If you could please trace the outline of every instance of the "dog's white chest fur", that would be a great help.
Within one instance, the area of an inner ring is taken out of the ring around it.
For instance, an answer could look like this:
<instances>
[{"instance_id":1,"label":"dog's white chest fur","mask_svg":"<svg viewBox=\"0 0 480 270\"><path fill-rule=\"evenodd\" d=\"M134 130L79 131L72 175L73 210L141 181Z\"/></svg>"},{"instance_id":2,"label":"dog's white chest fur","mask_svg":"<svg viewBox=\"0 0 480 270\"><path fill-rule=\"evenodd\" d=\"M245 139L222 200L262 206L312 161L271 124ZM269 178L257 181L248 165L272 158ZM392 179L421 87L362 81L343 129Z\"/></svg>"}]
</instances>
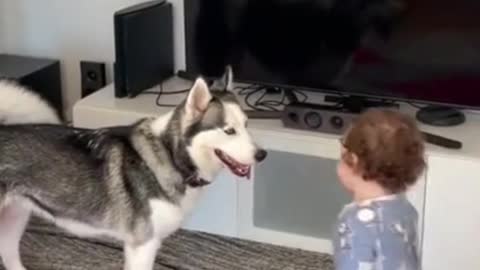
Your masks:
<instances>
[{"instance_id":1,"label":"dog's white chest fur","mask_svg":"<svg viewBox=\"0 0 480 270\"><path fill-rule=\"evenodd\" d=\"M177 230L181 225L185 218L191 211L202 192L202 188L187 188L185 195L179 205L173 204L164 200L153 199L149 202L152 210L151 220L154 227L155 233L156 236L162 239L168 236Z\"/></svg>"}]
</instances>

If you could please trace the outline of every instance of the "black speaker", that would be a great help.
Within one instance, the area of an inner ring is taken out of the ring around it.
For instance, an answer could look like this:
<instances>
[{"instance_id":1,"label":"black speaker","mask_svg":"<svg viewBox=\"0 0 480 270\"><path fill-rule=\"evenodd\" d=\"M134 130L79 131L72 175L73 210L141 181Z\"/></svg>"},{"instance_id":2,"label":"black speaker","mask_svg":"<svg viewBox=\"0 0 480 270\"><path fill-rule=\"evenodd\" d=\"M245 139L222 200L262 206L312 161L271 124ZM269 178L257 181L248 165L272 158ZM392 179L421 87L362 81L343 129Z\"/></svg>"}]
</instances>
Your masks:
<instances>
[{"instance_id":1,"label":"black speaker","mask_svg":"<svg viewBox=\"0 0 480 270\"><path fill-rule=\"evenodd\" d=\"M106 86L105 63L94 62L80 61L81 77L81 96L82 98L89 95L98 90Z\"/></svg>"},{"instance_id":2,"label":"black speaker","mask_svg":"<svg viewBox=\"0 0 480 270\"><path fill-rule=\"evenodd\" d=\"M343 134L359 114L347 111L334 106L330 106L304 103L295 103L286 106L283 112L282 121L285 127L334 134Z\"/></svg>"},{"instance_id":3,"label":"black speaker","mask_svg":"<svg viewBox=\"0 0 480 270\"><path fill-rule=\"evenodd\" d=\"M115 55L114 73L115 93L115 97L134 97L143 91L157 85L174 74L173 26L172 4L162 0L156 0L139 4L117 11L114 15Z\"/></svg>"}]
</instances>

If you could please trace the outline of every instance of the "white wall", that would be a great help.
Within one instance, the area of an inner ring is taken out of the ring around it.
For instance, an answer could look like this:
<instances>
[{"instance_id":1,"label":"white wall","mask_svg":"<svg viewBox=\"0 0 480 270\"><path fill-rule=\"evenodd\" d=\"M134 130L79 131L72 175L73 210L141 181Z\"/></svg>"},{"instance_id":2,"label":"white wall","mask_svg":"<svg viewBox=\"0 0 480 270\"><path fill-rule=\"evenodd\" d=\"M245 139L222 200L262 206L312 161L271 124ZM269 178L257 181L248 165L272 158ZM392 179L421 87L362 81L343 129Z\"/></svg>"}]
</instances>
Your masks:
<instances>
[{"instance_id":1,"label":"white wall","mask_svg":"<svg viewBox=\"0 0 480 270\"><path fill-rule=\"evenodd\" d=\"M3 7L4 3L4 0L0 0L0 53L3 53L4 51L5 36L4 31L4 19L3 12L1 12L5 9Z\"/></svg>"},{"instance_id":2,"label":"white wall","mask_svg":"<svg viewBox=\"0 0 480 270\"><path fill-rule=\"evenodd\" d=\"M3 42L5 52L16 54L55 58L61 60L64 100L67 116L71 117L71 107L80 97L81 90L80 69L80 60L102 61L107 63L107 80L112 81L112 67L114 55L113 13L119 9L147 0L0 0L0 18L3 18L3 34L0 29L1 37L6 37ZM175 58L176 68L184 68L185 63L183 11L183 0L170 0L174 7Z\"/></svg>"}]
</instances>

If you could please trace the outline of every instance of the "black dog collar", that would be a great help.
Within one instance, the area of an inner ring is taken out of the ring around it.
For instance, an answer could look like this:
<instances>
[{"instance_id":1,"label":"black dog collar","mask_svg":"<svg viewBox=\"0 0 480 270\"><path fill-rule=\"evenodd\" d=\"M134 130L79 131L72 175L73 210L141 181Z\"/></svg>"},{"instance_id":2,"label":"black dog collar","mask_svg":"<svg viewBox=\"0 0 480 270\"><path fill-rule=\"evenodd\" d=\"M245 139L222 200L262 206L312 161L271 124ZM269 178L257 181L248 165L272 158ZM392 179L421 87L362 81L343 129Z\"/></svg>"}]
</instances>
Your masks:
<instances>
[{"instance_id":1,"label":"black dog collar","mask_svg":"<svg viewBox=\"0 0 480 270\"><path fill-rule=\"evenodd\" d=\"M202 178L201 178L197 176L199 175L195 174L191 176L186 178L185 180L185 184L188 186L195 188L203 187L210 184L210 182Z\"/></svg>"}]
</instances>

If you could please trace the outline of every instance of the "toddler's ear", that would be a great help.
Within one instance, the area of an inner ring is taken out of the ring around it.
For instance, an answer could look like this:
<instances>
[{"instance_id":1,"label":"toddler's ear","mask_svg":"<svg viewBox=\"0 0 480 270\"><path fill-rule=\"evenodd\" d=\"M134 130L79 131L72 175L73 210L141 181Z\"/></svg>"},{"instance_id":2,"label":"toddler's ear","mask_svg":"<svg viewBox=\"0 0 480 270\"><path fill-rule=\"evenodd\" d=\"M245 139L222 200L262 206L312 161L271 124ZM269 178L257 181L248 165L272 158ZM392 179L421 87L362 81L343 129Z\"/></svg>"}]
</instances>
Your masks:
<instances>
[{"instance_id":1,"label":"toddler's ear","mask_svg":"<svg viewBox=\"0 0 480 270\"><path fill-rule=\"evenodd\" d=\"M345 162L347 165L354 169L357 168L358 168L359 163L359 159L357 155L356 154L349 151L346 148L342 147L342 153L341 157Z\"/></svg>"},{"instance_id":2,"label":"toddler's ear","mask_svg":"<svg viewBox=\"0 0 480 270\"><path fill-rule=\"evenodd\" d=\"M357 167L359 164L359 160L358 156L354 153L350 153L352 161L352 165L354 168L358 168Z\"/></svg>"}]
</instances>

